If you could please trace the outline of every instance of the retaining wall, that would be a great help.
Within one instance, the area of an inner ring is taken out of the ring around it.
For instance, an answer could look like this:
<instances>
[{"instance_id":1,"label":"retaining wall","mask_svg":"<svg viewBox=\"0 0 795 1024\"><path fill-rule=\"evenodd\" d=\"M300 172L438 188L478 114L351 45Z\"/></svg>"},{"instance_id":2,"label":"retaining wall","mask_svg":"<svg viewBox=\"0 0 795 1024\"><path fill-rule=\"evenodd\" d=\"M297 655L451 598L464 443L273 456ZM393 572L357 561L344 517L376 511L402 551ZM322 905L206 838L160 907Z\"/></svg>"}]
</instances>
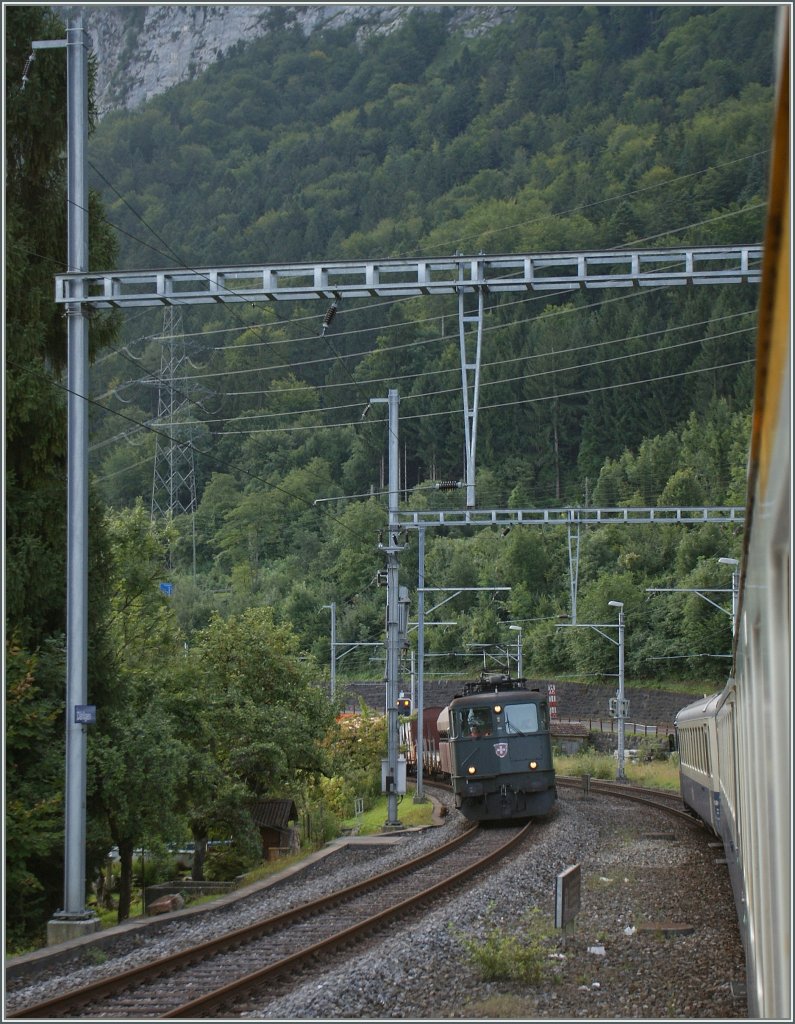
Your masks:
<instances>
[{"instance_id":1,"label":"retaining wall","mask_svg":"<svg viewBox=\"0 0 795 1024\"><path fill-rule=\"evenodd\" d=\"M570 682L555 682L558 718L581 720L609 718L609 700L616 696L616 684L582 684ZM672 731L674 718L678 711L696 699L693 694L664 690L647 690L631 688L624 692L630 703L627 720L664 727L668 731ZM385 685L383 681L373 682L351 682L337 688L345 697L345 710L358 711L360 697L368 707L383 712L385 704ZM445 706L462 688L461 680L433 680L424 682L424 707ZM548 680L529 680L530 685L547 686ZM409 687L404 692L409 695Z\"/></svg>"}]
</instances>

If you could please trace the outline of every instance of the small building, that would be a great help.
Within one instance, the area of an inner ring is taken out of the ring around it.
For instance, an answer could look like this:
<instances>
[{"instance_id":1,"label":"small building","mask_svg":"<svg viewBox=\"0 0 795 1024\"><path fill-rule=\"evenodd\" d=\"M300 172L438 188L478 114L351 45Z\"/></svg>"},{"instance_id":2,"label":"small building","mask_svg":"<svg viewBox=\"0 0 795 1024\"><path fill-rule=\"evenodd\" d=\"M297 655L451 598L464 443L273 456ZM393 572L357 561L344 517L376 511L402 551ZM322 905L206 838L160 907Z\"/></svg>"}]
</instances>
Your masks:
<instances>
[{"instance_id":1,"label":"small building","mask_svg":"<svg viewBox=\"0 0 795 1024\"><path fill-rule=\"evenodd\" d=\"M578 753L589 741L589 729L581 723L576 722L551 720L550 731L553 743L559 747L564 754L571 755Z\"/></svg>"},{"instance_id":2,"label":"small building","mask_svg":"<svg viewBox=\"0 0 795 1024\"><path fill-rule=\"evenodd\" d=\"M298 815L294 801L287 799L265 799L252 802L249 808L253 820L260 833L263 860L274 860L283 855L298 849L299 839L296 826Z\"/></svg>"}]
</instances>

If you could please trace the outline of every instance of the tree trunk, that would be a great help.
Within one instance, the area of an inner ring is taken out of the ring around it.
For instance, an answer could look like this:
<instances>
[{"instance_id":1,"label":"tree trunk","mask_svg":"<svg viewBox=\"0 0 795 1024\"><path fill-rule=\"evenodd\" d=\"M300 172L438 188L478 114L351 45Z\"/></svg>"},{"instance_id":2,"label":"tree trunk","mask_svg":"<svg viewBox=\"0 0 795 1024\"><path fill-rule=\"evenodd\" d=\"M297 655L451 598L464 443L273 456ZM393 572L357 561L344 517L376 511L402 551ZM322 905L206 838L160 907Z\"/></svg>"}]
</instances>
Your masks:
<instances>
[{"instance_id":1,"label":"tree trunk","mask_svg":"<svg viewBox=\"0 0 795 1024\"><path fill-rule=\"evenodd\" d=\"M131 904L133 869L133 839L118 841L120 865L119 902L116 922L120 923L129 918Z\"/></svg>"},{"instance_id":2,"label":"tree trunk","mask_svg":"<svg viewBox=\"0 0 795 1024\"><path fill-rule=\"evenodd\" d=\"M192 880L197 881L204 881L204 863L206 858L208 838L206 834L198 837L194 832L194 852L191 875Z\"/></svg>"}]
</instances>

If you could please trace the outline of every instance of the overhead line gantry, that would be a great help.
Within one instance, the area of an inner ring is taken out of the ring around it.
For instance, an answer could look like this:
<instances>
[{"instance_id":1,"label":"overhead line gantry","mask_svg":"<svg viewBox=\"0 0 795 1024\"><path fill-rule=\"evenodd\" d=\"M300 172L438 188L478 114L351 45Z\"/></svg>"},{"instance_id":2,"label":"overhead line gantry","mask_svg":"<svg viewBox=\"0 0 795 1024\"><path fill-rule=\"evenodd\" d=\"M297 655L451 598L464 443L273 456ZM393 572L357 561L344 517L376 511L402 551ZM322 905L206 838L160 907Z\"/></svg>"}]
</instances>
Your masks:
<instances>
[{"instance_id":1,"label":"overhead line gantry","mask_svg":"<svg viewBox=\"0 0 795 1024\"><path fill-rule=\"evenodd\" d=\"M523 254L405 258L299 263L250 264L239 266L75 273L60 274L55 277L55 301L62 304L75 301L78 285L82 285L81 302L93 308L110 308L323 299L339 299L475 293L536 292L589 289L687 286L691 285L760 283L762 245L749 245L531 253Z\"/></svg>"},{"instance_id":2,"label":"overhead line gantry","mask_svg":"<svg viewBox=\"0 0 795 1024\"><path fill-rule=\"evenodd\" d=\"M762 248L761 244L727 246L623 249L491 255L404 258L166 269L58 274L55 278L55 302L64 305L77 302L92 309L297 301L450 295L458 297L460 359L464 420L466 499L467 508L475 507L475 461L485 297L505 293L556 293L611 288L641 289L700 285L758 284L761 278Z\"/></svg>"}]
</instances>

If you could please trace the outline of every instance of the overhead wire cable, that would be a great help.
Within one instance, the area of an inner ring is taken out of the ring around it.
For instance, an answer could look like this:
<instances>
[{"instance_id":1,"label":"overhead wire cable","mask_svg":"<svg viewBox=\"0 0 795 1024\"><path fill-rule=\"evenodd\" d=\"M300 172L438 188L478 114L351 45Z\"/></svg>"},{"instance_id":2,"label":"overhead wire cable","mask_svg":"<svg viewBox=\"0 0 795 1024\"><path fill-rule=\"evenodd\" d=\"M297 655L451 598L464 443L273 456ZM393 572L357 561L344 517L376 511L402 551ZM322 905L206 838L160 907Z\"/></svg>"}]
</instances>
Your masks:
<instances>
[{"instance_id":1,"label":"overhead wire cable","mask_svg":"<svg viewBox=\"0 0 795 1024\"><path fill-rule=\"evenodd\" d=\"M103 179L116 193L119 197L132 211L145 225L150 230L170 249L170 246L162 239L160 237L146 222L132 207L116 189L107 180L104 175L101 174L93 164L94 169ZM305 365L309 365L304 363L300 363L296 364L286 364L286 366L276 367L261 368L272 372L273 369L280 368L285 368L289 367L290 369L294 370L296 366ZM346 372L348 372L343 360L343 357L333 349L333 346L329 346L334 354L333 356L334 360L339 361L342 366L346 369ZM745 212L742 210L740 211L733 211L719 217L709 219L705 221L699 222L699 224L709 223L710 220L721 219L728 216L735 215L738 213ZM351 380L354 385L357 389L361 389L359 384L351 375ZM189 379L196 379L201 377L201 375L190 375ZM758 208L755 206L745 208L745 210ZM672 231L668 231L661 234L669 234L673 233ZM248 325L244 325L243 329L249 329ZM319 360L316 362L324 362L329 360ZM653 237L661 237L661 235L656 236L650 236ZM548 298L551 296L545 296L543 298ZM323 335L325 338L325 331L323 331ZM684 230L680 228L674 230ZM690 225L690 227L699 225L695 225ZM597 303L596 305L601 305L601 303ZM759 205L765 205L763 204L756 204ZM615 196L610 198L616 198ZM605 301L611 301L610 299Z\"/></svg>"},{"instance_id":2,"label":"overhead wire cable","mask_svg":"<svg viewBox=\"0 0 795 1024\"><path fill-rule=\"evenodd\" d=\"M122 412L103 406L92 398L79 395L65 384L41 371L9 361L10 365L21 372L44 379L57 389L81 399L90 405L98 406L107 412L169 441L174 441L173 437L165 431L149 424L142 423ZM181 442L183 446L199 456L208 459L224 470L239 473L264 485L267 489L278 492L305 505L309 509L315 508L313 502L240 466L231 466L210 453L198 447L191 442ZM326 516L353 535L364 541L357 533L338 517L329 512L324 512Z\"/></svg>"},{"instance_id":3,"label":"overhead wire cable","mask_svg":"<svg viewBox=\"0 0 795 1024\"><path fill-rule=\"evenodd\" d=\"M126 199L90 161L88 162L91 167L114 192L119 198L144 225L150 230L155 237L164 244L169 251L183 266L188 266L179 257L170 246L146 221L131 205ZM350 373L344 363L334 349L330 342L327 339L327 345L336 356L346 373ZM225 287L225 290L230 292L230 294L236 294L233 290ZM193 375L185 375L185 379L193 379ZM326 338L325 329L321 335ZM291 369L295 368L293 364L289 364ZM351 377L352 382L357 386L352 376Z\"/></svg>"},{"instance_id":4,"label":"overhead wire cable","mask_svg":"<svg viewBox=\"0 0 795 1024\"><path fill-rule=\"evenodd\" d=\"M480 388L530 380L540 377L560 374L668 352L681 348L730 337L755 330L754 325L749 327L674 343L638 352L633 352L566 366L557 366L551 369L510 377L480 382ZM278 418L309 413L335 412L358 407L358 403L321 407L313 409L283 410L275 412L249 413L241 416L191 421L184 421L185 425L207 424L221 422L231 423L241 421ZM482 369L535 358L546 358L566 354L570 351L579 351L590 346L580 346L572 350L560 350L550 353L538 353L483 364ZM406 395L403 401L431 398L460 391L460 387ZM640 339L657 334L667 334L667 329L631 338L594 343L592 348L620 343L624 341ZM413 375L415 377L438 376L442 373L460 373L460 368L456 368Z\"/></svg>"},{"instance_id":5,"label":"overhead wire cable","mask_svg":"<svg viewBox=\"0 0 795 1024\"><path fill-rule=\"evenodd\" d=\"M755 313L755 310L747 310L702 321L662 328L658 330L611 340L590 342L586 344L544 352L527 353L500 360L486 361L481 364L482 369L518 362L551 357L642 339L694 327L718 323L726 319L730 319ZM300 385L295 388L281 388L275 387L258 390L235 392L226 392L226 396L264 396L304 390L319 391L349 386L347 381L313 385ZM413 380L424 377L455 373L461 375L459 366L386 377L362 379L361 384L373 384ZM527 323L537 323L539 318L533 318L485 328L484 330L497 331ZM391 350L381 350L386 354Z\"/></svg>"},{"instance_id":6,"label":"overhead wire cable","mask_svg":"<svg viewBox=\"0 0 795 1024\"><path fill-rule=\"evenodd\" d=\"M594 388L517 400L508 402L480 406L481 411L512 406L524 405L570 397L575 397L649 383L654 383L701 373L730 368L755 362L754 358L731 362L633 381L617 383ZM339 429L350 426L357 426L356 421L317 425L303 425L288 427L277 427L248 430L214 431L213 435L244 435L264 433L291 432ZM400 419L412 420L436 418L440 416L459 416L462 410L458 408L423 413L407 414Z\"/></svg>"}]
</instances>

